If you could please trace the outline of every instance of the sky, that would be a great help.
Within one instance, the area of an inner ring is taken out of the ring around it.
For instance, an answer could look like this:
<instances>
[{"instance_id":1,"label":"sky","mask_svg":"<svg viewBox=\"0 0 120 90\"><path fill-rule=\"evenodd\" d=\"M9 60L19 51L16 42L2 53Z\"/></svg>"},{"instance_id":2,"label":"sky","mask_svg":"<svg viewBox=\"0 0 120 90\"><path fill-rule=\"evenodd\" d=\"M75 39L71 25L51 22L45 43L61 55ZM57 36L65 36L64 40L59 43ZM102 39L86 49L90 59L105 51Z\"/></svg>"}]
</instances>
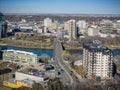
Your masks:
<instances>
[{"instance_id":1,"label":"sky","mask_svg":"<svg viewBox=\"0 0 120 90\"><path fill-rule=\"evenodd\" d=\"M48 13L46 14L50 13L53 14L57 13L66 14L120 14L120 0L0 0L0 12L5 13L44 13L42 14Z\"/></svg>"}]
</instances>

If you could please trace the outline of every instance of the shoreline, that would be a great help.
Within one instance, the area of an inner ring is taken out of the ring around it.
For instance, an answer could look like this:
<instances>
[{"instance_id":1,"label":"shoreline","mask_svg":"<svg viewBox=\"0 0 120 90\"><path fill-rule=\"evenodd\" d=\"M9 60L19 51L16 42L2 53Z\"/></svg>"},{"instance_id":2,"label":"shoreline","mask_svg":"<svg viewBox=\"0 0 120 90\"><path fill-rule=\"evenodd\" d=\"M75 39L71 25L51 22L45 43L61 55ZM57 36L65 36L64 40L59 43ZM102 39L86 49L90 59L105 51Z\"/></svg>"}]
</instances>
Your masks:
<instances>
[{"instance_id":1,"label":"shoreline","mask_svg":"<svg viewBox=\"0 0 120 90\"><path fill-rule=\"evenodd\" d=\"M13 45L1 44L0 45L1 46L8 46L21 48L26 49L36 49L49 50L53 50L55 48L51 47L29 47L25 46ZM83 48L81 47L77 48L66 48L65 50L71 51L72 50L83 50ZM108 46L108 48L110 48L112 50L116 49L120 49L120 46Z\"/></svg>"},{"instance_id":2,"label":"shoreline","mask_svg":"<svg viewBox=\"0 0 120 90\"><path fill-rule=\"evenodd\" d=\"M1 46L7 46L5 47L9 46L18 48L29 49L36 49L49 50L53 50L53 48L44 47L40 48L36 47L31 47L21 46L11 45L3 44L5 45L1 44L0 45Z\"/></svg>"}]
</instances>

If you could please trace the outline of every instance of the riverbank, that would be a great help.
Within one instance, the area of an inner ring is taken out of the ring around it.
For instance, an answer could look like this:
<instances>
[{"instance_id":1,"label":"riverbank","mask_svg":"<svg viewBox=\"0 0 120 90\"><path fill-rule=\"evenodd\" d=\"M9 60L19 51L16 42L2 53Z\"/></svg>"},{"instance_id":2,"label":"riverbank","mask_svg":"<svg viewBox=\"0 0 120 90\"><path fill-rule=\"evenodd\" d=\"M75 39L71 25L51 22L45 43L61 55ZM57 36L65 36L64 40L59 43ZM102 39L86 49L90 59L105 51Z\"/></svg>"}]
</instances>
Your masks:
<instances>
[{"instance_id":1,"label":"riverbank","mask_svg":"<svg viewBox=\"0 0 120 90\"><path fill-rule=\"evenodd\" d=\"M74 47L65 47L66 50L83 50L83 47L82 46L76 47L72 46ZM108 44L104 45L105 46L112 50L116 49L120 49L120 45L106 45Z\"/></svg>"},{"instance_id":2,"label":"riverbank","mask_svg":"<svg viewBox=\"0 0 120 90\"><path fill-rule=\"evenodd\" d=\"M0 46L11 46L23 48L30 49L28 48L35 49L45 49L52 50L53 48L53 44L50 40L48 41L41 41L43 40L39 41L32 41L22 40L18 40L4 39L0 39Z\"/></svg>"},{"instance_id":3,"label":"riverbank","mask_svg":"<svg viewBox=\"0 0 120 90\"><path fill-rule=\"evenodd\" d=\"M3 46L9 46L21 48L26 49L36 49L49 50L53 50L53 48L49 47L39 47L41 48L37 47L32 47L24 46L14 45L10 45L4 44L6 45L0 44L1 48Z\"/></svg>"},{"instance_id":4,"label":"riverbank","mask_svg":"<svg viewBox=\"0 0 120 90\"><path fill-rule=\"evenodd\" d=\"M4 39L0 39L0 46L11 46L23 48L28 49L44 49L53 50L54 48L53 41L51 41L48 37L48 39L36 41L37 40L32 41L24 40L18 40ZM71 46L65 46L65 49L68 50L81 50L84 48L82 46L74 47L75 46L69 47ZM120 49L120 45L119 44L115 45L105 44L103 44L112 50L115 49Z\"/></svg>"},{"instance_id":5,"label":"riverbank","mask_svg":"<svg viewBox=\"0 0 120 90\"><path fill-rule=\"evenodd\" d=\"M54 52L53 54L53 50L49 49L38 49L24 48L11 46L0 46L0 50L12 50L10 49L15 50L24 51L33 53L37 55L38 56L43 56L41 55L45 56L43 55L47 56L46 55L50 57L51 58L53 58Z\"/></svg>"}]
</instances>

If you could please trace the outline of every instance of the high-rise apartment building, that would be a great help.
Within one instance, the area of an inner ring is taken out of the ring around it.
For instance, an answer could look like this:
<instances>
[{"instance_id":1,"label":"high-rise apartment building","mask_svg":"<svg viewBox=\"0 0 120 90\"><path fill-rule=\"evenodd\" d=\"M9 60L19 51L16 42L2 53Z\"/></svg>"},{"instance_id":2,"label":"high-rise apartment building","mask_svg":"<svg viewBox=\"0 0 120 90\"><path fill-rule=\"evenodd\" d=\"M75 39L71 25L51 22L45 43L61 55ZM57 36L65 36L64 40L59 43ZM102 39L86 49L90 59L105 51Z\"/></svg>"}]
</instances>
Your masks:
<instances>
[{"instance_id":1,"label":"high-rise apartment building","mask_svg":"<svg viewBox=\"0 0 120 90\"><path fill-rule=\"evenodd\" d=\"M69 28L68 32L69 34L69 38L70 40L78 38L77 37L76 25L76 21L74 20L69 20L68 22Z\"/></svg>"},{"instance_id":2,"label":"high-rise apartment building","mask_svg":"<svg viewBox=\"0 0 120 90\"><path fill-rule=\"evenodd\" d=\"M102 46L98 43L96 42L92 42L94 43L84 44L83 45L83 66L87 74L87 76L90 76L94 75L98 77L102 77L100 78L103 79L109 78L113 76L113 58L112 51L108 48L104 46Z\"/></svg>"},{"instance_id":3,"label":"high-rise apartment building","mask_svg":"<svg viewBox=\"0 0 120 90\"><path fill-rule=\"evenodd\" d=\"M86 21L82 20L81 20L77 22L77 26L80 28L84 29L87 28L87 24Z\"/></svg>"},{"instance_id":4,"label":"high-rise apartment building","mask_svg":"<svg viewBox=\"0 0 120 90\"><path fill-rule=\"evenodd\" d=\"M52 19L48 18L45 18L44 21L44 33L47 33L47 29L49 29L51 27L52 23Z\"/></svg>"},{"instance_id":5,"label":"high-rise apartment building","mask_svg":"<svg viewBox=\"0 0 120 90\"><path fill-rule=\"evenodd\" d=\"M86 21L85 20L81 20L76 23L78 31L80 32L78 33L84 34L86 29L88 26Z\"/></svg>"}]
</instances>

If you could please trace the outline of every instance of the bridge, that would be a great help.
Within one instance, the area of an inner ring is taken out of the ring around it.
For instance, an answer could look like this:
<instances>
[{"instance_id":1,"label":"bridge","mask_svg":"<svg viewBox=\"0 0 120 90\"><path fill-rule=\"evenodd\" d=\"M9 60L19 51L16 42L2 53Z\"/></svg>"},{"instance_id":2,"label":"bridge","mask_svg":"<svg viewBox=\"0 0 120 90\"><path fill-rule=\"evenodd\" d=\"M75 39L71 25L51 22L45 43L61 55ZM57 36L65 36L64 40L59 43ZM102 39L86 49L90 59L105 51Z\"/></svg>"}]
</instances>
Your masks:
<instances>
[{"instance_id":1,"label":"bridge","mask_svg":"<svg viewBox=\"0 0 120 90\"><path fill-rule=\"evenodd\" d=\"M72 85L74 82L74 84L79 81L79 75L77 75L77 73L68 65L64 62L62 58L62 54L63 48L60 41L56 38L54 40L54 61L55 59L54 63L56 71L56 72L60 72L59 78L60 78L63 83L64 84L68 85Z\"/></svg>"}]
</instances>

